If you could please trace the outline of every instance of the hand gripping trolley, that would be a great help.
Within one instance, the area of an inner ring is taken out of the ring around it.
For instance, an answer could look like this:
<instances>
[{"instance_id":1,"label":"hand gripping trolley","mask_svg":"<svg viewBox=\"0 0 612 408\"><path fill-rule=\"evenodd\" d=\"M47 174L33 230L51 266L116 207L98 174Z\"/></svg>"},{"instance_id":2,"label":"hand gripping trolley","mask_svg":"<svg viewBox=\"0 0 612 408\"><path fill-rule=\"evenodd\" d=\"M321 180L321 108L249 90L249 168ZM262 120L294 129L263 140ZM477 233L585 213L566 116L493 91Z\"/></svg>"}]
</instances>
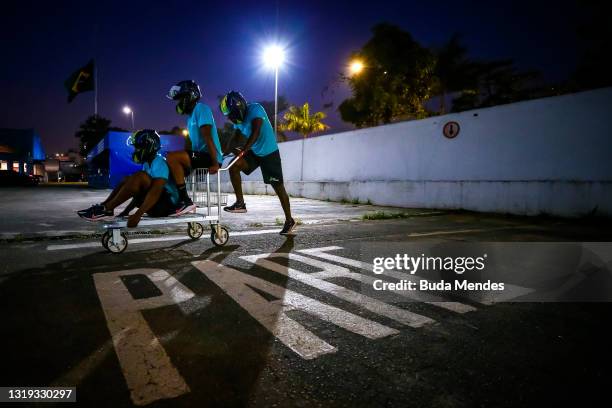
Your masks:
<instances>
[{"instance_id":1,"label":"hand gripping trolley","mask_svg":"<svg viewBox=\"0 0 612 408\"><path fill-rule=\"evenodd\" d=\"M211 228L210 239L215 246L223 246L229 241L229 230L221 225L221 207L227 204L227 194L221 194L221 171L227 171L237 161L235 156L225 168L220 168L217 174L216 194L211 194L210 175L207 168L198 168L193 170L186 180L186 186L194 203L199 208L207 208L202 213L188 214L180 216L166 217L143 217L136 228L143 227L160 226L174 224L187 223L187 235L194 240L199 239L204 233L204 223L208 221ZM128 245L127 234L121 230L127 229L127 218L122 218L102 225L104 232L101 240L102 246L110 252L118 254L124 252ZM214 210L216 206L216 215Z\"/></svg>"}]
</instances>

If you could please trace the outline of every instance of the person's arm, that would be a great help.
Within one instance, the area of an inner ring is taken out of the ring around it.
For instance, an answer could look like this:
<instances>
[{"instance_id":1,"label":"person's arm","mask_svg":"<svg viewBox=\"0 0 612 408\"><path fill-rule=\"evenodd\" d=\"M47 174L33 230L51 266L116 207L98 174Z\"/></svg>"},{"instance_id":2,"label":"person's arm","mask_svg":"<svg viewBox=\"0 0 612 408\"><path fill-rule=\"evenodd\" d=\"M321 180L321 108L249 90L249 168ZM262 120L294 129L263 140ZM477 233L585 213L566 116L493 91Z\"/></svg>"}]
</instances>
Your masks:
<instances>
[{"instance_id":1,"label":"person's arm","mask_svg":"<svg viewBox=\"0 0 612 408\"><path fill-rule=\"evenodd\" d=\"M253 119L251 123L251 134L243 148L244 152L248 151L257 140L259 138L261 131L261 127L263 123L262 119L258 117L258 118Z\"/></svg>"},{"instance_id":2,"label":"person's arm","mask_svg":"<svg viewBox=\"0 0 612 408\"><path fill-rule=\"evenodd\" d=\"M212 125L204 125L199 128L200 130L200 136L205 142L208 149L209 154L212 160L212 164L209 168L209 174L215 174L219 169L217 157L217 153L215 145L213 141L212 130Z\"/></svg>"},{"instance_id":3,"label":"person's arm","mask_svg":"<svg viewBox=\"0 0 612 408\"><path fill-rule=\"evenodd\" d=\"M152 181L151 186L146 195L142 204L134 214L129 217L127 225L129 228L136 227L143 215L155 205L159 199L163 191L167 179L159 178L154 178Z\"/></svg>"},{"instance_id":4,"label":"person's arm","mask_svg":"<svg viewBox=\"0 0 612 408\"><path fill-rule=\"evenodd\" d=\"M225 144L226 145L222 147L222 153L225 155L230 153L233 149L234 142L237 137L239 137L238 134L239 132L236 130L228 139Z\"/></svg>"}]
</instances>

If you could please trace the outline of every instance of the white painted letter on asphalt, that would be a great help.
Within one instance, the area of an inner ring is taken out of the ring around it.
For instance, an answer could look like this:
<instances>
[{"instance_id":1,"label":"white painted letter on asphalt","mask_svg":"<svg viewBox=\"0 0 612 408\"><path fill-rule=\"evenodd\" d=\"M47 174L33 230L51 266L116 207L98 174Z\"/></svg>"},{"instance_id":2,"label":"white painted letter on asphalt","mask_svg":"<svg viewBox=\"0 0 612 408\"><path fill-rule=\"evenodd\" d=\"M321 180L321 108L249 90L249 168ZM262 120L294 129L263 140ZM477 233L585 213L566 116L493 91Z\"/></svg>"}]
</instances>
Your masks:
<instances>
[{"instance_id":1,"label":"white painted letter on asphalt","mask_svg":"<svg viewBox=\"0 0 612 408\"><path fill-rule=\"evenodd\" d=\"M112 338L115 350L133 401L135 405L145 405L161 399L173 398L189 392L189 388L180 374L171 362L163 347L144 319L140 311L184 302L194 297L194 293L163 270L155 269L135 269L105 273L97 273L93 275L95 284ZM128 275L145 275L163 294L159 296L142 299L134 299L120 278Z\"/></svg>"},{"instance_id":2,"label":"white painted letter on asphalt","mask_svg":"<svg viewBox=\"0 0 612 408\"><path fill-rule=\"evenodd\" d=\"M326 304L256 277L222 265L212 261L205 260L191 263L209 279L216 284L280 341L304 359L312 359L324 354L335 352L336 348L322 340L304 327L287 316L287 312L294 310L299 310L317 317L347 330L369 338L380 338L399 333L394 329ZM266 292L279 300L267 301L250 287Z\"/></svg>"}]
</instances>

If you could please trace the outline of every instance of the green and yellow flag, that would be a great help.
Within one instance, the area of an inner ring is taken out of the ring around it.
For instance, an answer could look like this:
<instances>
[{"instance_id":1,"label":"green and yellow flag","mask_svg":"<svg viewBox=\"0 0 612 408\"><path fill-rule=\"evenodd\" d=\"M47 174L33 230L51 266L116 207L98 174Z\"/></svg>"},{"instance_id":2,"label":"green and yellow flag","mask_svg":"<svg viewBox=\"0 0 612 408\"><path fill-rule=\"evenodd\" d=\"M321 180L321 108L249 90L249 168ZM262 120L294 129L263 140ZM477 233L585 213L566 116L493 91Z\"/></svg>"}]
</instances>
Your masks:
<instances>
[{"instance_id":1,"label":"green and yellow flag","mask_svg":"<svg viewBox=\"0 0 612 408\"><path fill-rule=\"evenodd\" d=\"M88 64L74 72L65 82L65 86L69 93L68 96L68 104L79 94L85 92L94 90L94 60L92 59Z\"/></svg>"}]
</instances>

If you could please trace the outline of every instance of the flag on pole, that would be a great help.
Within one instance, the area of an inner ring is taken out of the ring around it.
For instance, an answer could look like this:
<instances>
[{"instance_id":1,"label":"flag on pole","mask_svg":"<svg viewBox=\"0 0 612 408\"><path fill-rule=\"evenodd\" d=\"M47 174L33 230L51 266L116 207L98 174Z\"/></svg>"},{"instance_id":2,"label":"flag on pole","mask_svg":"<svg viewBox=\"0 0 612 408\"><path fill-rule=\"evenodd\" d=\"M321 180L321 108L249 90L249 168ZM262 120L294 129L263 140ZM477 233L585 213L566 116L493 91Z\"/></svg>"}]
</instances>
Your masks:
<instances>
[{"instance_id":1,"label":"flag on pole","mask_svg":"<svg viewBox=\"0 0 612 408\"><path fill-rule=\"evenodd\" d=\"M68 104L79 94L85 92L94 90L95 86L94 75L94 60L92 59L88 64L77 70L65 81L65 86L68 91Z\"/></svg>"}]
</instances>

